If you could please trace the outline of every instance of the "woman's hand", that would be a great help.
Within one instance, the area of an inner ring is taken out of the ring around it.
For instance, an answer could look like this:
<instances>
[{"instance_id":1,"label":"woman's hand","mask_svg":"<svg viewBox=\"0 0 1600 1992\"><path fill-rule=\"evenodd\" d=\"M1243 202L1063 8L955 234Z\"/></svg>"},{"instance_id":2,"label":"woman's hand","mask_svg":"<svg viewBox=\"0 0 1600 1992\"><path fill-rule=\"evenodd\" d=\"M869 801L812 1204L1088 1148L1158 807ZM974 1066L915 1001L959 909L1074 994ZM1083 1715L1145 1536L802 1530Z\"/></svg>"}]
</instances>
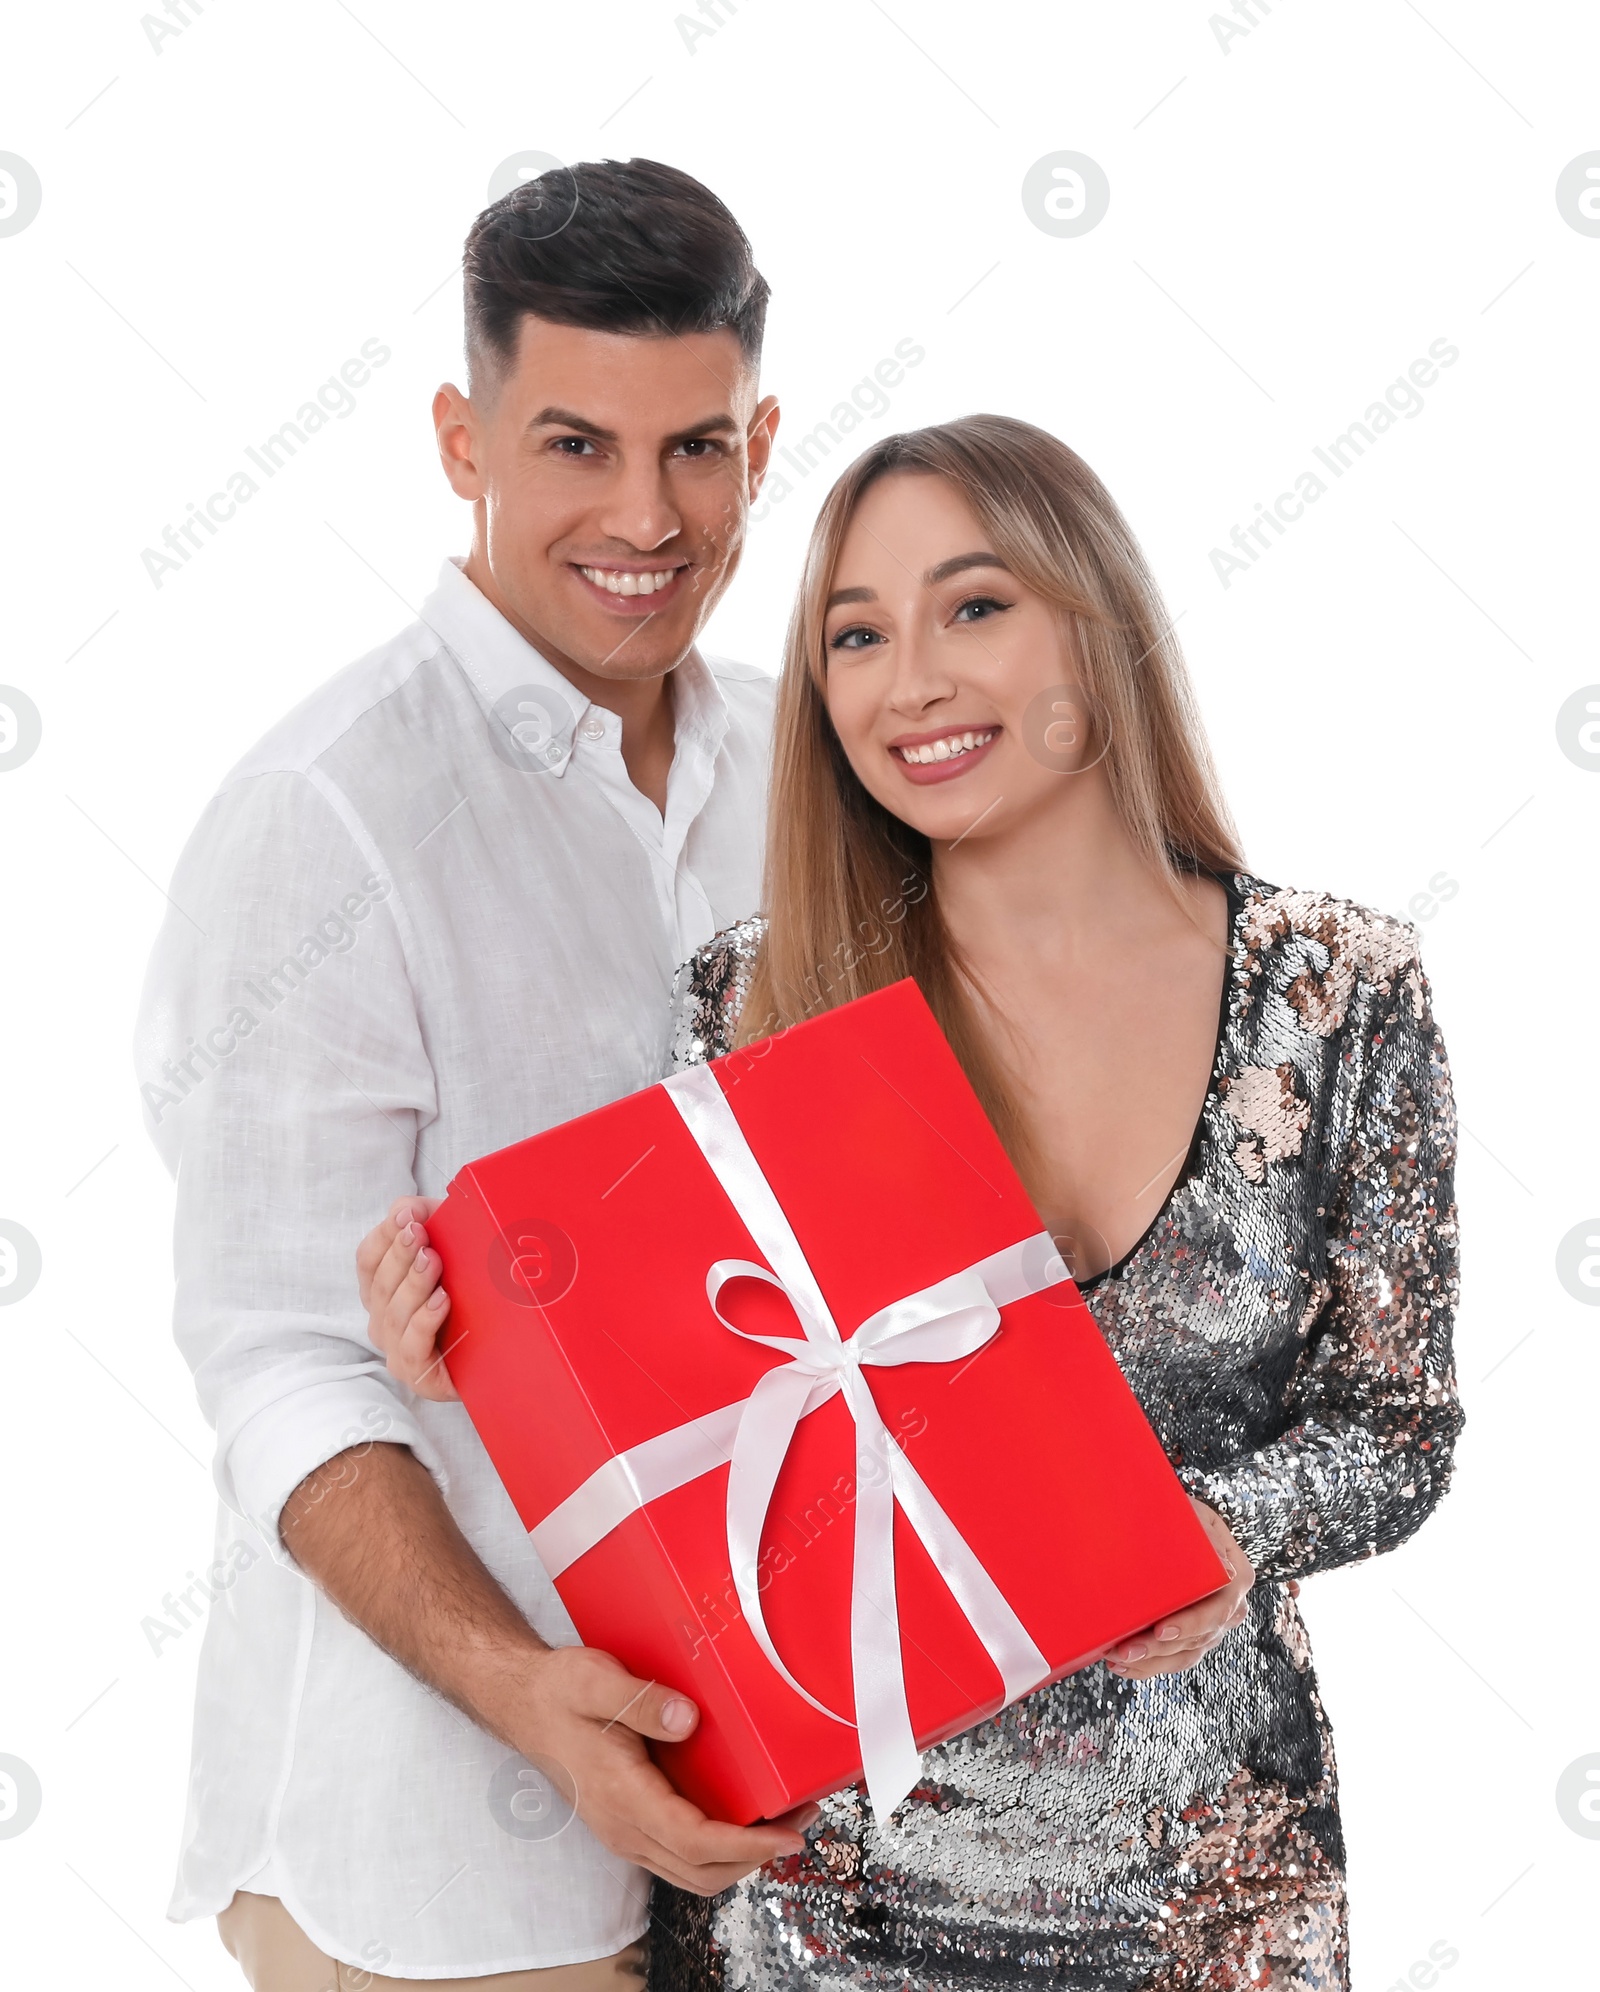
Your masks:
<instances>
[{"instance_id":1,"label":"woman's hand","mask_svg":"<svg viewBox=\"0 0 1600 1992\"><path fill-rule=\"evenodd\" d=\"M356 1254L359 1294L369 1313L369 1338L386 1360L389 1371L422 1398L453 1402L459 1398L443 1363L437 1343L449 1313L449 1296L439 1284L442 1261L428 1243L425 1226L440 1201L408 1196L397 1201L384 1221L363 1239Z\"/></svg>"},{"instance_id":2,"label":"woman's hand","mask_svg":"<svg viewBox=\"0 0 1600 1992\"><path fill-rule=\"evenodd\" d=\"M1169 1615L1110 1649L1104 1657L1108 1670L1120 1678L1141 1679L1187 1671L1217 1645L1227 1632L1244 1620L1255 1569L1221 1516L1210 1507L1195 1499L1194 1509L1229 1573L1229 1583L1185 1610Z\"/></svg>"}]
</instances>

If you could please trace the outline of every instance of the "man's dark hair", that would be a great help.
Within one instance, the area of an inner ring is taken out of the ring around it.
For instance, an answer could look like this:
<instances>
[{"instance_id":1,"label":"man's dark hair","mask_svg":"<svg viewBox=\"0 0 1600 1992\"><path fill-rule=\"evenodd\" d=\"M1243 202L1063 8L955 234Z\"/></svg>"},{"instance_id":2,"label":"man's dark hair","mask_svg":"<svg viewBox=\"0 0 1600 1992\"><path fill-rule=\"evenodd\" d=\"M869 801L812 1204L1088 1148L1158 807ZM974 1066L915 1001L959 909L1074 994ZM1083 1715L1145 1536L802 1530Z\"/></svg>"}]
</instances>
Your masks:
<instances>
[{"instance_id":1,"label":"man's dark hair","mask_svg":"<svg viewBox=\"0 0 1600 1992\"><path fill-rule=\"evenodd\" d=\"M549 171L518 186L479 214L467 238L464 255L467 358L474 385L485 370L498 379L514 359L521 320L527 313L560 324L624 333L683 333L730 329L752 363L759 359L769 288L755 267L750 243L727 207L693 177L657 161L585 162Z\"/></svg>"}]
</instances>

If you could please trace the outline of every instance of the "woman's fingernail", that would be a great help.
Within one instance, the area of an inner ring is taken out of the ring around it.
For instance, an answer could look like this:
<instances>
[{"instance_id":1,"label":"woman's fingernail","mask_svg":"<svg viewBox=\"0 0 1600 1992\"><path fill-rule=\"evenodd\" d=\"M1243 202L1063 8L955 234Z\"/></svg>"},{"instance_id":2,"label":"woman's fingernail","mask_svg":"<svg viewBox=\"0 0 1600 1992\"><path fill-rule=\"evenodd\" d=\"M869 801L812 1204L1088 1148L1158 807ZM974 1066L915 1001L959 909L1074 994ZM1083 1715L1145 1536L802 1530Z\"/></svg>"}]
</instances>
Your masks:
<instances>
[{"instance_id":1,"label":"woman's fingernail","mask_svg":"<svg viewBox=\"0 0 1600 1992\"><path fill-rule=\"evenodd\" d=\"M447 1296L444 1289L438 1288L430 1295L427 1304L430 1310L440 1310L445 1304Z\"/></svg>"},{"instance_id":2,"label":"woman's fingernail","mask_svg":"<svg viewBox=\"0 0 1600 1992\"><path fill-rule=\"evenodd\" d=\"M1159 1639L1166 1641L1176 1640L1180 1635L1180 1628L1174 1624L1168 1624L1160 1628L1158 1635Z\"/></svg>"},{"instance_id":3,"label":"woman's fingernail","mask_svg":"<svg viewBox=\"0 0 1600 1992\"><path fill-rule=\"evenodd\" d=\"M663 1706L661 1716L662 1726L673 1734L683 1734L692 1726L695 1713L693 1704L684 1699L675 1697L668 1700Z\"/></svg>"},{"instance_id":4,"label":"woman's fingernail","mask_svg":"<svg viewBox=\"0 0 1600 1992\"><path fill-rule=\"evenodd\" d=\"M410 1245L413 1241L416 1234L414 1225L408 1222L398 1233L398 1241L405 1245Z\"/></svg>"},{"instance_id":5,"label":"woman's fingernail","mask_svg":"<svg viewBox=\"0 0 1600 1992\"><path fill-rule=\"evenodd\" d=\"M1126 1649L1124 1657L1128 1663L1134 1663L1146 1657L1149 1649L1141 1643L1131 1645Z\"/></svg>"}]
</instances>

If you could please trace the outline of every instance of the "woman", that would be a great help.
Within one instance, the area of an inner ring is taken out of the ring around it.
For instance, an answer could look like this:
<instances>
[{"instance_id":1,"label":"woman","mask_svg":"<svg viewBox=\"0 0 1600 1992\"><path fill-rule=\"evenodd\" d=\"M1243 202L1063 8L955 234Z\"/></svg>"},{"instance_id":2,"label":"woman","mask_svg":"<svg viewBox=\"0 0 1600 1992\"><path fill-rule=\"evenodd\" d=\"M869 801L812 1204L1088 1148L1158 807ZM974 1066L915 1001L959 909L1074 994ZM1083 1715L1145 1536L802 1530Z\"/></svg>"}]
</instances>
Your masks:
<instances>
[{"instance_id":1,"label":"woman","mask_svg":"<svg viewBox=\"0 0 1600 1992\"><path fill-rule=\"evenodd\" d=\"M1025 423L978 416L879 443L851 467L822 508L788 642L778 710L765 917L706 946L680 978L678 1057L704 1058L912 973L933 1006L1233 1577L1223 1592L1123 1643L1103 1660L926 1754L924 1783L886 1820L854 1789L825 1800L802 1855L760 1871L708 1903L658 1884L653 1985L843 1992L845 1987L1343 1987L1347 1982L1343 1851L1332 1748L1295 1599L1298 1577L1391 1548L1411 1535L1443 1494L1459 1423L1449 1349L1456 1276L1451 1083L1411 928L1342 900L1272 887L1245 871L1158 595L1127 525L1094 474L1065 446Z\"/></svg>"}]
</instances>

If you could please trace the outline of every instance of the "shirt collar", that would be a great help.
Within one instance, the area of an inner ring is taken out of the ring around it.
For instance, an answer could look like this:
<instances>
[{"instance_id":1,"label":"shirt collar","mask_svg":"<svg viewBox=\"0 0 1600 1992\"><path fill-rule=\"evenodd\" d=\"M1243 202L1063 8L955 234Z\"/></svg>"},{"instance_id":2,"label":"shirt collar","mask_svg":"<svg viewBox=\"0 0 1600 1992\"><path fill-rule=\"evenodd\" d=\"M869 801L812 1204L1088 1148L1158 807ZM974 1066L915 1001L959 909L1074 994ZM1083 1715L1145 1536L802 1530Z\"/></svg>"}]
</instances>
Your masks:
<instances>
[{"instance_id":1,"label":"shirt collar","mask_svg":"<svg viewBox=\"0 0 1600 1992\"><path fill-rule=\"evenodd\" d=\"M672 672L674 729L677 749L698 748L710 763L716 761L730 724L729 710L720 685L697 649L691 649Z\"/></svg>"},{"instance_id":2,"label":"shirt collar","mask_svg":"<svg viewBox=\"0 0 1600 1992\"><path fill-rule=\"evenodd\" d=\"M465 575L463 559L452 555L443 562L436 587L422 605L421 621L439 635L497 723L494 732L495 749L519 767L537 767L561 776L572 759L577 731L591 707L580 692L524 638ZM714 763L729 728L729 712L720 686L697 650L691 650L673 671L676 750L697 750Z\"/></svg>"}]
</instances>

